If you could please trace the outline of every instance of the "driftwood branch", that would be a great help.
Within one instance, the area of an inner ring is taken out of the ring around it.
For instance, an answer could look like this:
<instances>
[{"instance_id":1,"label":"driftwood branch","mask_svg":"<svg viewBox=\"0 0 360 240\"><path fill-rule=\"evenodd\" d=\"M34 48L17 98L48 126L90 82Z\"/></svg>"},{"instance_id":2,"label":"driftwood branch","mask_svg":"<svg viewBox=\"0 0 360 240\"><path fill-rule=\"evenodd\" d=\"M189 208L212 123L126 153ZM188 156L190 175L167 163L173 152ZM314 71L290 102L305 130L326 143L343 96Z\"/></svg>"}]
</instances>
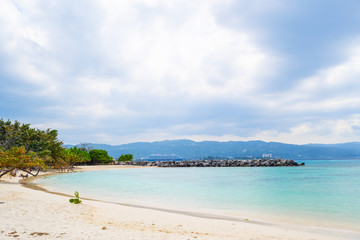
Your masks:
<instances>
[{"instance_id":1,"label":"driftwood branch","mask_svg":"<svg viewBox=\"0 0 360 240\"><path fill-rule=\"evenodd\" d=\"M34 175L31 171L31 170L25 169L21 170L35 177L38 175L41 169L42 168L38 168L36 173Z\"/></svg>"},{"instance_id":2,"label":"driftwood branch","mask_svg":"<svg viewBox=\"0 0 360 240\"><path fill-rule=\"evenodd\" d=\"M7 169L0 173L0 178L6 174L13 171L14 170L16 169L14 168L9 168L11 169Z\"/></svg>"}]
</instances>

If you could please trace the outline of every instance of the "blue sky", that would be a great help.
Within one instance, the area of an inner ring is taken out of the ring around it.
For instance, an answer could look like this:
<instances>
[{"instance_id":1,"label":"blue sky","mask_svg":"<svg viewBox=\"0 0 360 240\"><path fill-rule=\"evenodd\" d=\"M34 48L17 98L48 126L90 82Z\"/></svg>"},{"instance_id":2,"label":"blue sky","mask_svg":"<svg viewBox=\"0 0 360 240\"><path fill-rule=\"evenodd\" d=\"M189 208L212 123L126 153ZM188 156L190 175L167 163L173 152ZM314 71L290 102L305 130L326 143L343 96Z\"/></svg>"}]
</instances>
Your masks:
<instances>
[{"instance_id":1,"label":"blue sky","mask_svg":"<svg viewBox=\"0 0 360 240\"><path fill-rule=\"evenodd\" d=\"M221 141L244 140L259 140L301 144L310 143L331 143L359 141L360 125L360 1L259 0L247 1L215 0L183 1L151 0L101 0L57 1L39 0L29 1L3 0L0 4L0 100L1 118L20 121L41 129L51 128L59 130L59 138L69 144L84 142L118 144L140 141L155 141L169 139L216 140Z\"/></svg>"}]
</instances>

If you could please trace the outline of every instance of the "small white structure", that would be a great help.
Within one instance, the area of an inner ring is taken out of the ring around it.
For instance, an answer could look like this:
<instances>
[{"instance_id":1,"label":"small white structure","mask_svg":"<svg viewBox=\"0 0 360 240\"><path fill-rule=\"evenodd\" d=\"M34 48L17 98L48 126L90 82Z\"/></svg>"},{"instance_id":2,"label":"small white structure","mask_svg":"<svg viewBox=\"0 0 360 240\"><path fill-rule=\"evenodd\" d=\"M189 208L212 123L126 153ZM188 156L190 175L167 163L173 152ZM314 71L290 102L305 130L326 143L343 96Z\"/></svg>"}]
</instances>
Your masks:
<instances>
[{"instance_id":1,"label":"small white structure","mask_svg":"<svg viewBox=\"0 0 360 240\"><path fill-rule=\"evenodd\" d=\"M272 154L268 154L270 153L266 154L262 154L262 157L265 158L272 158Z\"/></svg>"}]
</instances>

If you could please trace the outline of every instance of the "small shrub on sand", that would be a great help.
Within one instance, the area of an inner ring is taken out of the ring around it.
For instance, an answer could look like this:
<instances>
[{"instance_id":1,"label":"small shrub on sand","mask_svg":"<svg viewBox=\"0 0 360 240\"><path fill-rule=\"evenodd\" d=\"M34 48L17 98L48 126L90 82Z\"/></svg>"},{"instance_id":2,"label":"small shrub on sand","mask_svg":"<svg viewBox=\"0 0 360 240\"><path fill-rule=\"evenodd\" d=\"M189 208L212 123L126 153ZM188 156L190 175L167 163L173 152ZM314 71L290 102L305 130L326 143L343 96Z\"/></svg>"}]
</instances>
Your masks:
<instances>
[{"instance_id":1,"label":"small shrub on sand","mask_svg":"<svg viewBox=\"0 0 360 240\"><path fill-rule=\"evenodd\" d=\"M69 199L69 202L74 204L78 204L82 202L79 198L79 194L76 190L74 194L75 196L75 198Z\"/></svg>"}]
</instances>

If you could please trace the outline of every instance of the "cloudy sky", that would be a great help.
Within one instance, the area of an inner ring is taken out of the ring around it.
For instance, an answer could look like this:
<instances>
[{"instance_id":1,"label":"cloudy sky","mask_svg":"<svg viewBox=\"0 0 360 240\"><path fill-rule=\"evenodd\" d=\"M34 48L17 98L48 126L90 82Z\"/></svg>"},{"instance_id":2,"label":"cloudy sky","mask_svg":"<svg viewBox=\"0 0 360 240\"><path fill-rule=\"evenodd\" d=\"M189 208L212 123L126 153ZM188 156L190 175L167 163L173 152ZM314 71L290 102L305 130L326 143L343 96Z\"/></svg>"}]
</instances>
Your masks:
<instances>
[{"instance_id":1,"label":"cloudy sky","mask_svg":"<svg viewBox=\"0 0 360 240\"><path fill-rule=\"evenodd\" d=\"M69 144L84 142L118 144L140 141L153 141L169 139L216 140L220 141L241 140L259 140L301 144L310 143L334 143L360 140L360 1L356 0L251 0L61 0L1 0L0 5L0 118L20 121L41 129L58 129L60 139Z\"/></svg>"}]
</instances>

